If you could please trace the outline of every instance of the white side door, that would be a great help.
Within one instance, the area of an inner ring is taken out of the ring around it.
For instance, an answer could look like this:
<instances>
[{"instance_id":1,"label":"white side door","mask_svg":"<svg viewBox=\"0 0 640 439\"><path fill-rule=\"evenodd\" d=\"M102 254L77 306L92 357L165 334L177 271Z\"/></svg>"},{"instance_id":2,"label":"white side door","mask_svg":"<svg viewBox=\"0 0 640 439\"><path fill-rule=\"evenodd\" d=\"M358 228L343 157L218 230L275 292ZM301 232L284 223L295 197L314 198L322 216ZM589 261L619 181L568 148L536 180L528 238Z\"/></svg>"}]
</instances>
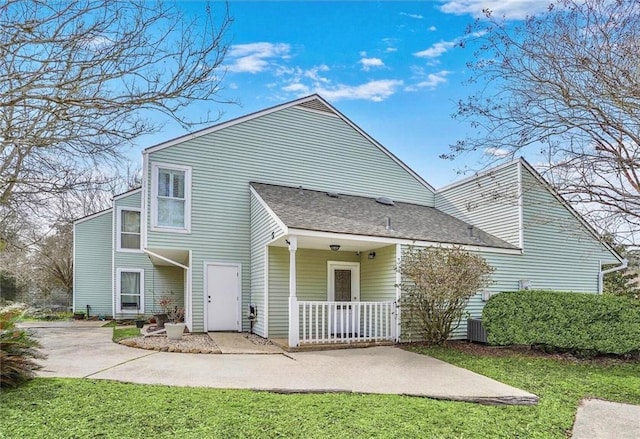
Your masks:
<instances>
[{"instance_id":1,"label":"white side door","mask_svg":"<svg viewBox=\"0 0 640 439\"><path fill-rule=\"evenodd\" d=\"M206 295L207 331L241 331L241 326L240 317L241 291L240 266L235 264L213 264L206 264Z\"/></svg>"}]
</instances>

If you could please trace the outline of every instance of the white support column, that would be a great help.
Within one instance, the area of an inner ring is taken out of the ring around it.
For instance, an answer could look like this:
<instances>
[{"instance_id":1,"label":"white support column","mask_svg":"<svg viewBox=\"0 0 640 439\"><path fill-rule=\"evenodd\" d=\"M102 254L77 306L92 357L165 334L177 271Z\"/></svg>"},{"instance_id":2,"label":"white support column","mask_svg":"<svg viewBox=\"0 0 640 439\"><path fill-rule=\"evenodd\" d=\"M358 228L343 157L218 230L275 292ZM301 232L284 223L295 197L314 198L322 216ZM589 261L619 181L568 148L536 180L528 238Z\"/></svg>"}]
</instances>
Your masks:
<instances>
[{"instance_id":1,"label":"white support column","mask_svg":"<svg viewBox=\"0 0 640 439\"><path fill-rule=\"evenodd\" d=\"M289 272L289 330L288 343L290 347L295 347L299 346L299 314L298 303L296 295L296 278L297 280L296 265L297 236L291 236L288 238L289 246L290 263Z\"/></svg>"},{"instance_id":2,"label":"white support column","mask_svg":"<svg viewBox=\"0 0 640 439\"><path fill-rule=\"evenodd\" d=\"M401 264L402 256L402 247L400 244L396 244L396 299L396 316L394 328L394 338L396 342L400 342L401 335L401 313L400 304L402 293L400 285L402 281L401 273L399 268Z\"/></svg>"}]
</instances>

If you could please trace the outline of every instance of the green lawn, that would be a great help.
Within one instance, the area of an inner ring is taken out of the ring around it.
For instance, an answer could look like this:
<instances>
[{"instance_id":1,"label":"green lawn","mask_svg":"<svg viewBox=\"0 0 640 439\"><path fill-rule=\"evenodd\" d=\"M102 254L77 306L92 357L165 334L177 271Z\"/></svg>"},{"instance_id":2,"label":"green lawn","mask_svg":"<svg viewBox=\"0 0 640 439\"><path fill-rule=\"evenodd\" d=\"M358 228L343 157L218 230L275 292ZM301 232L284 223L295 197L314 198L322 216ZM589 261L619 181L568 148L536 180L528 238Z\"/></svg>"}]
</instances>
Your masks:
<instances>
[{"instance_id":1,"label":"green lawn","mask_svg":"<svg viewBox=\"0 0 640 439\"><path fill-rule=\"evenodd\" d=\"M121 327L113 326L113 334L112 338L114 342L117 342L124 339L139 336L141 333L139 328L133 327Z\"/></svg>"},{"instance_id":2,"label":"green lawn","mask_svg":"<svg viewBox=\"0 0 640 439\"><path fill-rule=\"evenodd\" d=\"M0 396L0 438L141 438L280 437L456 437L465 438L564 437L571 428L579 399L587 395L623 402L640 403L640 364L599 365L564 362L513 355L502 358L478 356L443 348L422 351L535 393L541 396L540 405L532 407L494 407L468 403L439 401L421 398L386 395L326 394L284 395L261 392L183 388L126 384L98 380L60 379L37 379L16 390L3 390Z\"/></svg>"}]
</instances>

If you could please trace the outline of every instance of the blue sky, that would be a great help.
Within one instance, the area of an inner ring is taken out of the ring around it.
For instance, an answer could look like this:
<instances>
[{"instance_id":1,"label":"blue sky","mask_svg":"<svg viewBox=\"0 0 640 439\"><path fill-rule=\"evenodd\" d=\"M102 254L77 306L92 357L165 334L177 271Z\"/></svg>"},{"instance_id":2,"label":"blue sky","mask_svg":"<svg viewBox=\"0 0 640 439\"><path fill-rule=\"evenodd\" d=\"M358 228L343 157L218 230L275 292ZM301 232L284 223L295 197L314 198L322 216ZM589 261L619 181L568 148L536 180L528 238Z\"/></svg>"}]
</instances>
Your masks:
<instances>
[{"instance_id":1,"label":"blue sky","mask_svg":"<svg viewBox=\"0 0 640 439\"><path fill-rule=\"evenodd\" d=\"M526 14L545 11L547 2L539 0L453 0L410 2L388 1L270 1L252 2L231 0L230 9L234 22L230 29L230 47L225 64L224 96L238 100L240 104L212 108L224 110L223 121L313 93L318 93L437 188L462 177L457 172L463 169L479 169L482 154L466 156L453 162L440 159L439 155L448 151L449 145L471 132L467 126L451 118L458 100L472 93L473 89L463 83L468 76L465 64L473 59L473 47L460 48L456 44L466 38L465 29L486 7L513 20L522 19ZM138 147L143 148L186 133L170 123L161 133L142 139ZM179 2L181 8L196 14L205 7L204 2ZM207 111L200 104L189 111Z\"/></svg>"}]
</instances>

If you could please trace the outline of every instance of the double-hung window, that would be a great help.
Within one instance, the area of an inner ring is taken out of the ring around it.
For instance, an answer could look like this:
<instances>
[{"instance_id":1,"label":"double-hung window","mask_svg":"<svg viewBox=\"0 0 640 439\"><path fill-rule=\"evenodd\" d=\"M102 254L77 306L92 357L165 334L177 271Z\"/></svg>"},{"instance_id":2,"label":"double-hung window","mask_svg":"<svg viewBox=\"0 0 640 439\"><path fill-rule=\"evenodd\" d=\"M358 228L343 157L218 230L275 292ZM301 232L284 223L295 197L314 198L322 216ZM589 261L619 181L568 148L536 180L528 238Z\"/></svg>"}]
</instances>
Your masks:
<instances>
[{"instance_id":1,"label":"double-hung window","mask_svg":"<svg viewBox=\"0 0 640 439\"><path fill-rule=\"evenodd\" d=\"M117 211L117 251L140 251L141 249L140 209L136 208L128 208L120 207Z\"/></svg>"},{"instance_id":2,"label":"double-hung window","mask_svg":"<svg viewBox=\"0 0 640 439\"><path fill-rule=\"evenodd\" d=\"M123 268L117 270L117 280L116 285L118 313L144 313L144 269L131 269Z\"/></svg>"},{"instance_id":3,"label":"double-hung window","mask_svg":"<svg viewBox=\"0 0 640 439\"><path fill-rule=\"evenodd\" d=\"M153 196L152 200L153 226L154 229L165 229L177 231L190 231L190 217L191 193L190 189L191 183L191 168L182 166L155 163L152 167L152 192Z\"/></svg>"}]
</instances>

